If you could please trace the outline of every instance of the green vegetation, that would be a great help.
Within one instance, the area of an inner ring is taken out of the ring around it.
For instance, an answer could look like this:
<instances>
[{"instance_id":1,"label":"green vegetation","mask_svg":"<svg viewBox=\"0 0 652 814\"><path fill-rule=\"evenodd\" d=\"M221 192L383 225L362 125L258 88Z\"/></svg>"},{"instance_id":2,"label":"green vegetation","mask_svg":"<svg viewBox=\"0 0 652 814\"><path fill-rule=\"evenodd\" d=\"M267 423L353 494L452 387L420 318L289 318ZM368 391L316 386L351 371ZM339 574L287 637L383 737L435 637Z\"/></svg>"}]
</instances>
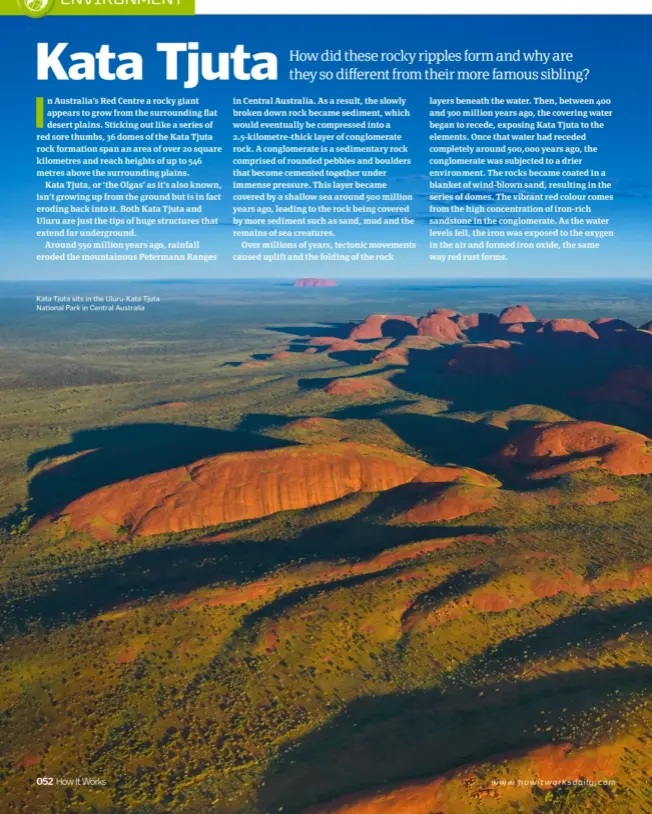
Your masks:
<instances>
[{"instance_id":1,"label":"green vegetation","mask_svg":"<svg viewBox=\"0 0 652 814\"><path fill-rule=\"evenodd\" d=\"M362 286L348 301L345 286L330 291L232 287L177 292L153 316L82 323L7 313L0 376L0 470L3 522L0 531L0 671L1 809L9 814L162 814L168 812L235 814L297 814L316 802L414 778L432 778L474 762L485 782L517 776L517 755L550 744L612 749L614 786L536 787L520 801L470 789L466 806L446 814L499 811L537 814L650 811L651 733L652 477L615 477L594 469L527 486L505 482L496 506L483 513L425 525L394 525L386 495L356 494L329 504L216 528L132 539L124 528L113 542L100 542L43 518L63 504L100 486L224 452L273 448L282 444L354 441L412 454L429 462L486 468L484 458L507 440L511 431L543 421L591 417L591 407L573 394L552 394L549 401L518 400L518 382L498 406L494 393L420 391L394 369L316 352L242 369L238 364L285 348L309 318L328 336L331 321L363 318L370 311L421 313L423 293L384 292ZM391 378L396 388L372 399L327 395L319 385L337 377L372 372ZM487 310L508 294L469 290L442 304ZM107 785L37 786L38 778L101 778ZM640 431L650 418L621 411L613 421ZM583 499L597 487L607 487L620 499L593 505ZM575 297L580 317L590 306L581 290ZM296 421L308 416L329 418L320 425Z\"/></svg>"}]
</instances>

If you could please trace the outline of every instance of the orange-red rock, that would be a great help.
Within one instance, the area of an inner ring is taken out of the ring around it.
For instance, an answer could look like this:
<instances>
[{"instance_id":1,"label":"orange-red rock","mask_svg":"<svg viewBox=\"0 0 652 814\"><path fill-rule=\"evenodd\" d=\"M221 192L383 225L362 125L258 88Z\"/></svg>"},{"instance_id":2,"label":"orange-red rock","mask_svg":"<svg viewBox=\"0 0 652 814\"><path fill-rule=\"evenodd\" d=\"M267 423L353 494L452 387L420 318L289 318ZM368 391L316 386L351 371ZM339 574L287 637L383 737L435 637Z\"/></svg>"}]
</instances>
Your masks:
<instances>
[{"instance_id":1,"label":"orange-red rock","mask_svg":"<svg viewBox=\"0 0 652 814\"><path fill-rule=\"evenodd\" d=\"M352 339L338 339L327 347L327 353L333 353L347 351L356 351L365 349L365 346Z\"/></svg>"},{"instance_id":2,"label":"orange-red rock","mask_svg":"<svg viewBox=\"0 0 652 814\"><path fill-rule=\"evenodd\" d=\"M545 323L543 329L544 335L549 334L579 334L588 336L594 339L599 339L598 335L595 331L589 324L582 320L569 318L563 318L561 319L553 319Z\"/></svg>"},{"instance_id":3,"label":"orange-red rock","mask_svg":"<svg viewBox=\"0 0 652 814\"><path fill-rule=\"evenodd\" d=\"M471 814L478 811L534 810L538 805L540 788L546 789L555 788L560 779L569 782L585 780L595 783L616 776L624 754L625 744L620 742L602 744L585 748L578 748L572 744L563 742L539 746L528 750L494 755L478 763L460 766L438 777L411 781L349 794L328 802L319 803L302 810L301 814ZM496 786L491 782L497 779L499 783L506 777L514 779L514 785Z\"/></svg>"},{"instance_id":4,"label":"orange-red rock","mask_svg":"<svg viewBox=\"0 0 652 814\"><path fill-rule=\"evenodd\" d=\"M595 505L605 503L616 502L620 500L620 495L610 489L606 486L598 486L591 490L585 495L579 498L576 502L581 505Z\"/></svg>"},{"instance_id":5,"label":"orange-red rock","mask_svg":"<svg viewBox=\"0 0 652 814\"><path fill-rule=\"evenodd\" d=\"M500 348L507 349L511 349L511 342L503 339L494 339L486 343L490 347Z\"/></svg>"},{"instance_id":6,"label":"orange-red rock","mask_svg":"<svg viewBox=\"0 0 652 814\"><path fill-rule=\"evenodd\" d=\"M353 327L349 335L349 339L362 340L371 340L389 336L405 336L408 332L416 333L417 321L414 317L401 315L374 314L369 316L361 323Z\"/></svg>"},{"instance_id":7,"label":"orange-red rock","mask_svg":"<svg viewBox=\"0 0 652 814\"><path fill-rule=\"evenodd\" d=\"M393 387L390 382L380 377L365 376L363 377L349 377L337 379L330 382L325 386L324 391L330 395L349 396L376 396L383 395Z\"/></svg>"},{"instance_id":8,"label":"orange-red rock","mask_svg":"<svg viewBox=\"0 0 652 814\"><path fill-rule=\"evenodd\" d=\"M121 651L116 655L115 660L115 664L129 664L133 662L137 659L141 651L140 647L133 647L127 648Z\"/></svg>"},{"instance_id":9,"label":"orange-red rock","mask_svg":"<svg viewBox=\"0 0 652 814\"><path fill-rule=\"evenodd\" d=\"M520 305L511 306L504 309L499 316L498 320L501 325L507 325L515 323L524 323L537 321L527 305L519 304Z\"/></svg>"},{"instance_id":10,"label":"orange-red rock","mask_svg":"<svg viewBox=\"0 0 652 814\"><path fill-rule=\"evenodd\" d=\"M480 324L480 313L473 313L475 314L460 315L454 320L460 329L460 330L465 331L478 328Z\"/></svg>"},{"instance_id":11,"label":"orange-red rock","mask_svg":"<svg viewBox=\"0 0 652 814\"><path fill-rule=\"evenodd\" d=\"M329 346L333 345L335 343L342 341L342 337L328 336L315 336L309 340L308 345L316 347Z\"/></svg>"},{"instance_id":12,"label":"orange-red rock","mask_svg":"<svg viewBox=\"0 0 652 814\"><path fill-rule=\"evenodd\" d=\"M42 757L35 753L26 753L14 764L17 769L21 767L28 768L34 766L42 762Z\"/></svg>"},{"instance_id":13,"label":"orange-red rock","mask_svg":"<svg viewBox=\"0 0 652 814\"><path fill-rule=\"evenodd\" d=\"M440 347L440 343L433 336L428 336L411 335L396 341L379 353L372 361L375 362L385 362L391 364L409 364L409 352L412 350L422 351L423 350L431 350Z\"/></svg>"},{"instance_id":14,"label":"orange-red rock","mask_svg":"<svg viewBox=\"0 0 652 814\"><path fill-rule=\"evenodd\" d=\"M268 366L268 362L261 360L253 359L248 361L247 361L240 364L239 367L244 368L262 368Z\"/></svg>"},{"instance_id":15,"label":"orange-red rock","mask_svg":"<svg viewBox=\"0 0 652 814\"><path fill-rule=\"evenodd\" d=\"M418 335L434 337L439 341L448 342L456 342L463 341L467 338L455 322L445 315L439 314L422 317L419 321L418 326Z\"/></svg>"},{"instance_id":16,"label":"orange-red rock","mask_svg":"<svg viewBox=\"0 0 652 814\"><path fill-rule=\"evenodd\" d=\"M409 348L402 346L393 346L382 351L373 358L371 362L378 363L383 363L397 365L409 365Z\"/></svg>"},{"instance_id":17,"label":"orange-red rock","mask_svg":"<svg viewBox=\"0 0 652 814\"><path fill-rule=\"evenodd\" d=\"M479 470L468 467L461 467L450 465L439 465L437 466L430 466L422 471L414 478L413 483L465 483L471 485L495 487L500 486L499 480Z\"/></svg>"},{"instance_id":18,"label":"orange-red rock","mask_svg":"<svg viewBox=\"0 0 652 814\"><path fill-rule=\"evenodd\" d=\"M167 533L262 517L276 512L319 505L354 493L383 491L408 482L428 466L424 462L392 451L368 445L337 443L324 445L288 447L269 451L234 453L205 459L189 465L125 481L96 490L69 504L60 514L69 520L72 530L88 531L105 539L117 527L126 527L135 535Z\"/></svg>"},{"instance_id":19,"label":"orange-red rock","mask_svg":"<svg viewBox=\"0 0 652 814\"><path fill-rule=\"evenodd\" d=\"M430 491L418 490L418 497L413 506L403 511L392 519L394 523L430 523L447 521L486 511L494 507L497 502L497 494L495 489L462 484L440 487L433 487Z\"/></svg>"},{"instance_id":20,"label":"orange-red rock","mask_svg":"<svg viewBox=\"0 0 652 814\"><path fill-rule=\"evenodd\" d=\"M544 479L592 467L604 470L615 475L622 476L652 473L652 442L644 436L612 425L588 421L581 422L569 421L531 427L518 435L488 460L491 464L514 475L521 475L529 479Z\"/></svg>"}]
</instances>

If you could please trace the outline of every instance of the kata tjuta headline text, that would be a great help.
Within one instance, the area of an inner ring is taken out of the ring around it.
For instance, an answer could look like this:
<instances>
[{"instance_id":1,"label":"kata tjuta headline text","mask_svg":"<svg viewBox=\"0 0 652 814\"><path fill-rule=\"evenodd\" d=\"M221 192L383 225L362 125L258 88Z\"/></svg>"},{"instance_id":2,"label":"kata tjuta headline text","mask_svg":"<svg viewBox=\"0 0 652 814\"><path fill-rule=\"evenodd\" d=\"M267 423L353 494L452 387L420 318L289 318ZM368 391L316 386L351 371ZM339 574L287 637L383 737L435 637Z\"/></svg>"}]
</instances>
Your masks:
<instances>
[{"instance_id":1,"label":"kata tjuta headline text","mask_svg":"<svg viewBox=\"0 0 652 814\"><path fill-rule=\"evenodd\" d=\"M232 52L199 52L199 42L157 43L156 50L164 54L165 78L169 80L182 80L185 88L195 88L201 80L276 80L278 75L278 61L276 55L270 52L248 53L243 45L236 45ZM101 45L96 53L80 52L68 53L68 43L62 42L50 47L49 43L37 43L37 80L141 80L143 76L143 56L136 52L126 52L117 54L106 44Z\"/></svg>"}]
</instances>

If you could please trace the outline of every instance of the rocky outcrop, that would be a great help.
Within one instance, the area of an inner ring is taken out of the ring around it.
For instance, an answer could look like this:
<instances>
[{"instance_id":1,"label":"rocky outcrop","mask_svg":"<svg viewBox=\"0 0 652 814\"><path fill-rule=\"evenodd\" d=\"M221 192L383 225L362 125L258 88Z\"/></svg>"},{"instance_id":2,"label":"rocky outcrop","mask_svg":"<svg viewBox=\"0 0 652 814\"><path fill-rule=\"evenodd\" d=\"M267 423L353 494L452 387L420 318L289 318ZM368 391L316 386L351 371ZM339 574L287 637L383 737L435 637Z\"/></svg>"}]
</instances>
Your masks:
<instances>
[{"instance_id":1,"label":"rocky outcrop","mask_svg":"<svg viewBox=\"0 0 652 814\"><path fill-rule=\"evenodd\" d=\"M517 323L522 323L535 322L537 321L527 305L521 304L505 308L500 314L498 320L499 324L506 325Z\"/></svg>"},{"instance_id":2,"label":"rocky outcrop","mask_svg":"<svg viewBox=\"0 0 652 814\"><path fill-rule=\"evenodd\" d=\"M371 340L386 337L400 338L417 332L417 320L412 316L375 314L369 316L361 323L353 327L349 335L349 339L360 340Z\"/></svg>"},{"instance_id":3,"label":"rocky outcrop","mask_svg":"<svg viewBox=\"0 0 652 814\"><path fill-rule=\"evenodd\" d=\"M468 467L461 467L450 465L439 465L437 466L430 466L422 471L413 479L413 483L434 484L445 484L456 483L479 486L494 487L499 487L500 483L496 478L479 470Z\"/></svg>"},{"instance_id":4,"label":"rocky outcrop","mask_svg":"<svg viewBox=\"0 0 652 814\"><path fill-rule=\"evenodd\" d=\"M400 346L393 346L382 351L375 356L372 360L373 363L382 363L392 365L409 365L409 347Z\"/></svg>"},{"instance_id":5,"label":"rocky outcrop","mask_svg":"<svg viewBox=\"0 0 652 814\"><path fill-rule=\"evenodd\" d=\"M352 339L338 339L327 346L327 353L338 353L351 351L366 350L365 346Z\"/></svg>"},{"instance_id":6,"label":"rocky outcrop","mask_svg":"<svg viewBox=\"0 0 652 814\"><path fill-rule=\"evenodd\" d=\"M433 314L421 318L418 323L418 335L432 337L439 341L446 343L465 341L466 337L457 324L448 317L442 314Z\"/></svg>"},{"instance_id":7,"label":"rocky outcrop","mask_svg":"<svg viewBox=\"0 0 652 814\"><path fill-rule=\"evenodd\" d=\"M487 511L496 505L498 494L497 489L464 484L457 484L442 487L432 486L418 490L414 504L401 512L393 518L393 522L398 524L409 523L421 524L448 521Z\"/></svg>"},{"instance_id":8,"label":"rocky outcrop","mask_svg":"<svg viewBox=\"0 0 652 814\"><path fill-rule=\"evenodd\" d=\"M340 337L330 336L316 336L311 338L308 342L309 346L320 347L326 347L342 341L348 341L350 340L345 340Z\"/></svg>"},{"instance_id":9,"label":"rocky outcrop","mask_svg":"<svg viewBox=\"0 0 652 814\"><path fill-rule=\"evenodd\" d=\"M343 443L324 445L298 446L266 451L227 454L205 459L188 466L180 467L107 486L86 495L70 504L60 513L74 531L86 531L102 539L110 538L119 527L135 535L149 535L182 531L267 516L277 512L320 505L354 493L384 491L408 482L428 467L422 461L375 446Z\"/></svg>"},{"instance_id":10,"label":"rocky outcrop","mask_svg":"<svg viewBox=\"0 0 652 814\"><path fill-rule=\"evenodd\" d=\"M347 377L333 380L325 386L324 391L330 395L345 396L355 396L359 397L370 396L380 396L385 394L394 387L388 380L379 377L365 376L363 377Z\"/></svg>"},{"instance_id":11,"label":"rocky outcrop","mask_svg":"<svg viewBox=\"0 0 652 814\"><path fill-rule=\"evenodd\" d=\"M590 468L600 469L617 476L652 474L652 442L645 436L611 425L589 421L569 421L531 427L514 438L488 460L490 464L514 476L520 476L530 480L542 480Z\"/></svg>"},{"instance_id":12,"label":"rocky outcrop","mask_svg":"<svg viewBox=\"0 0 652 814\"><path fill-rule=\"evenodd\" d=\"M293 284L296 287L332 287L337 285L336 280L321 278L300 278L295 280Z\"/></svg>"},{"instance_id":13,"label":"rocky outcrop","mask_svg":"<svg viewBox=\"0 0 652 814\"><path fill-rule=\"evenodd\" d=\"M372 361L375 363L383 363L397 365L408 365L410 360L410 351L428 351L440 347L440 344L434 337L413 335L393 343L375 356Z\"/></svg>"},{"instance_id":14,"label":"rocky outcrop","mask_svg":"<svg viewBox=\"0 0 652 814\"><path fill-rule=\"evenodd\" d=\"M543 327L543 335L549 335L578 334L587 336L593 339L599 339L598 335L594 329L586 322L580 319L563 318L559 319L553 319L545 323Z\"/></svg>"},{"instance_id":15,"label":"rocky outcrop","mask_svg":"<svg viewBox=\"0 0 652 814\"><path fill-rule=\"evenodd\" d=\"M615 492L607 486L597 486L575 501L580 505L585 505L589 506L607 503L617 502L621 499L619 494Z\"/></svg>"}]
</instances>

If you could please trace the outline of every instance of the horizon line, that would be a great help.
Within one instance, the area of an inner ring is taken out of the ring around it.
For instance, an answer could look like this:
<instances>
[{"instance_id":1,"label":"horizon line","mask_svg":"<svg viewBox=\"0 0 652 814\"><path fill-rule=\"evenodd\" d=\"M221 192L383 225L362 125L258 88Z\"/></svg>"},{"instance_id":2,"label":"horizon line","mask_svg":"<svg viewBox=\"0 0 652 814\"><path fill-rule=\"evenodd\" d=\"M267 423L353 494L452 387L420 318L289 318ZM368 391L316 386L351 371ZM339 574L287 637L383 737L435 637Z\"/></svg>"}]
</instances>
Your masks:
<instances>
[{"instance_id":1,"label":"horizon line","mask_svg":"<svg viewBox=\"0 0 652 814\"><path fill-rule=\"evenodd\" d=\"M598 277L588 278L584 276L486 277L440 277L436 278L420 277L403 277L399 278L387 277L314 277L313 279L333 280L338 283L351 281L380 282L396 282L417 281L423 283L452 282L489 282L494 281L507 282L574 281L591 283L600 282L652 282L652 278L642 275L630 277ZM112 277L34 278L14 278L0 279L0 283L21 283L94 282L102 283L137 282L149 283L160 282L197 283L208 282L293 282L300 279L312 279L299 277L190 277L186 278L166 277L149 278L145 277Z\"/></svg>"}]
</instances>

